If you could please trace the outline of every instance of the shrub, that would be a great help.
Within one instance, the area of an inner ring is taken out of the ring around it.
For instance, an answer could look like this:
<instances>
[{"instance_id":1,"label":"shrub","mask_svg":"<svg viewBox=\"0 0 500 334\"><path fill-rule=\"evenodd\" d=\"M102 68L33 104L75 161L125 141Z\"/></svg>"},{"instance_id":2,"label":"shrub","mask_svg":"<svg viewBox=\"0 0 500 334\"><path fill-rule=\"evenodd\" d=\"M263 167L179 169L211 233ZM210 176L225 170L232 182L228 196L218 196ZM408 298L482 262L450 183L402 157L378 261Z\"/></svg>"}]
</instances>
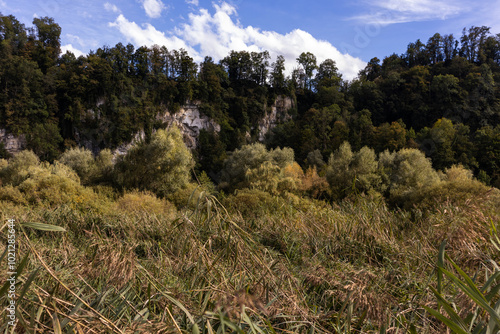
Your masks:
<instances>
[{"instance_id":1,"label":"shrub","mask_svg":"<svg viewBox=\"0 0 500 334\"><path fill-rule=\"evenodd\" d=\"M386 194L393 203L404 206L406 202L410 203L416 191L419 191L424 188L436 185L440 180L438 173L433 169L430 159L426 158L422 151L415 149L403 149L398 152L392 153L385 151L379 155L379 172L382 176L383 188L386 192Z\"/></svg>"},{"instance_id":2,"label":"shrub","mask_svg":"<svg viewBox=\"0 0 500 334\"><path fill-rule=\"evenodd\" d=\"M117 179L118 184L128 189L148 190L159 196L165 196L174 192L187 186L190 178L190 170L193 166L193 161L191 153L184 143L180 132L178 128L174 127L167 130L158 130L152 137L150 143L142 142L131 148L125 156L120 158L116 165Z\"/></svg>"},{"instance_id":3,"label":"shrub","mask_svg":"<svg viewBox=\"0 0 500 334\"><path fill-rule=\"evenodd\" d=\"M258 183L253 185L254 188L276 190L277 188L277 178L281 170L294 162L294 151L290 148L276 149L268 151L262 143L256 143L251 145L246 145L239 149L231 153L224 163L224 168L222 172L222 188L229 188L229 190L240 189L245 187L249 187L252 180ZM266 175L267 181L263 183L270 183L265 185L258 181L257 178Z\"/></svg>"},{"instance_id":4,"label":"shrub","mask_svg":"<svg viewBox=\"0 0 500 334\"><path fill-rule=\"evenodd\" d=\"M245 217L250 217L257 218L261 216L266 212L276 212L279 208L279 204L276 197L274 197L267 192L257 189L243 189L235 191L235 194L228 197L224 200L223 205L228 208L240 212Z\"/></svg>"},{"instance_id":5,"label":"shrub","mask_svg":"<svg viewBox=\"0 0 500 334\"><path fill-rule=\"evenodd\" d=\"M95 159L95 166L94 173L92 176L92 181L95 183L111 183L113 179L113 173L114 163L113 161L114 157L110 149L103 149L98 155Z\"/></svg>"},{"instance_id":6,"label":"shrub","mask_svg":"<svg viewBox=\"0 0 500 334\"><path fill-rule=\"evenodd\" d=\"M325 177L319 176L316 169L316 166L312 167L309 167L303 177L301 185L301 190L307 193L310 197L315 198L319 198L327 194L329 189L329 185Z\"/></svg>"},{"instance_id":7,"label":"shrub","mask_svg":"<svg viewBox=\"0 0 500 334\"><path fill-rule=\"evenodd\" d=\"M16 188L11 185L6 185L8 186L0 187L0 201L6 201L19 205L23 205L27 203L27 202L22 193Z\"/></svg>"},{"instance_id":8,"label":"shrub","mask_svg":"<svg viewBox=\"0 0 500 334\"><path fill-rule=\"evenodd\" d=\"M27 176L27 171L30 167L39 165L40 161L38 157L33 151L26 150L20 152L12 158L8 160L8 164L4 168L0 170L0 177L2 180L2 184L10 184L15 186L21 183Z\"/></svg>"},{"instance_id":9,"label":"shrub","mask_svg":"<svg viewBox=\"0 0 500 334\"><path fill-rule=\"evenodd\" d=\"M472 204L486 204L490 199L490 195L494 195L499 191L491 191L492 188L473 178L472 172L460 165L455 165L445 170L444 181L434 183L428 187L423 187L416 191L407 203L405 203L405 207L414 206L430 209L441 203L448 202L456 206L466 207L467 203Z\"/></svg>"},{"instance_id":10,"label":"shrub","mask_svg":"<svg viewBox=\"0 0 500 334\"><path fill-rule=\"evenodd\" d=\"M353 153L349 142L344 142L330 157L328 164L326 175L327 180L331 187L334 195L338 198L343 198L351 193L359 193L366 192L372 189L379 187L380 181L380 177L377 173L377 163L375 154L373 150L365 146L359 152Z\"/></svg>"},{"instance_id":11,"label":"shrub","mask_svg":"<svg viewBox=\"0 0 500 334\"><path fill-rule=\"evenodd\" d=\"M88 184L93 174L95 173L96 165L91 151L87 149L78 147L69 149L64 152L59 159L61 163L73 169L77 173L81 180L83 184Z\"/></svg>"}]
</instances>

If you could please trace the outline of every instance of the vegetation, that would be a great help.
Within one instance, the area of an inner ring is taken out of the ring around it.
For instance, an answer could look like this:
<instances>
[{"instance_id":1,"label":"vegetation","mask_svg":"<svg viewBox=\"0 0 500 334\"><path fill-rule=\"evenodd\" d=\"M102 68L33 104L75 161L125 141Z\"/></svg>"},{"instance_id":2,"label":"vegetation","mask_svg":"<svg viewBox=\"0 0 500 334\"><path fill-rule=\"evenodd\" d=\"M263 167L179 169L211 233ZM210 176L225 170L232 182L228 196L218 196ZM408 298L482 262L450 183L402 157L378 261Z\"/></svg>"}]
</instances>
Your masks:
<instances>
[{"instance_id":1,"label":"vegetation","mask_svg":"<svg viewBox=\"0 0 500 334\"><path fill-rule=\"evenodd\" d=\"M404 55L393 55L383 60L372 59L354 82L343 81L332 59L318 64L315 56L307 51L298 57L298 68L286 78L283 56L271 63L268 52L232 52L217 64L208 56L198 67L184 50L125 46L106 47L77 58L70 53L60 56L60 28L51 18L35 18L35 29L27 29L12 16L0 16L0 123L10 133L26 136L27 150L11 156L0 146L0 186L1 244L6 245L7 219L15 219L18 258L16 294L18 330L27 332L282 333L444 333L448 328L457 333L492 333L499 330L499 250L500 198L500 102L500 36L490 36L488 27L466 29L457 44L452 35L434 35L427 44L412 42ZM184 144L181 132L174 126L165 127L157 116L166 110L174 113L187 102L197 100L201 111L221 125L220 133L201 131L197 149L191 152ZM294 101L286 121L274 128L263 143L256 143L258 123L280 94ZM111 150L136 138L124 155L113 154ZM0 287L0 303L8 303L7 283ZM0 252L0 263L6 267L6 251ZM0 331L8 332L7 324L0 323Z\"/></svg>"}]
</instances>

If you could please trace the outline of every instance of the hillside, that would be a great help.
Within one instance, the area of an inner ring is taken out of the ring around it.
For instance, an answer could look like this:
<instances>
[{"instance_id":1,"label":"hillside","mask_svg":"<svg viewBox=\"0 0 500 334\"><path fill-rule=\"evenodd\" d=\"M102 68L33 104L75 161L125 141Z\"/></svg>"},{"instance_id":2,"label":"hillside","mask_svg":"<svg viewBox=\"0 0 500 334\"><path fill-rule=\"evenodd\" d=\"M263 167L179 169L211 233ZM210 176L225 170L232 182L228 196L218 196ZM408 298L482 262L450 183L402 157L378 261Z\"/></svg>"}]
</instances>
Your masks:
<instances>
[{"instance_id":1,"label":"hillside","mask_svg":"<svg viewBox=\"0 0 500 334\"><path fill-rule=\"evenodd\" d=\"M436 34L426 43L409 43L406 54L371 60L355 81L344 81L332 59L317 65L315 56L306 50L297 60L297 69L286 77L281 56L272 62L267 52L233 51L218 63L208 57L199 65L183 50L126 46L103 47L84 56L60 55L60 27L50 18L34 19L35 29L28 29L12 16L0 17L0 211L2 218L2 246L14 237L17 246L14 264L7 246L0 261L9 271L1 271L0 299L5 305L16 304L17 332L152 333L444 333L448 328L461 334L499 331L500 179L500 40L485 27L465 28L462 38ZM0 317L9 319L9 310L3 307ZM8 280L15 272L17 286ZM0 323L1 332L11 325Z\"/></svg>"}]
</instances>

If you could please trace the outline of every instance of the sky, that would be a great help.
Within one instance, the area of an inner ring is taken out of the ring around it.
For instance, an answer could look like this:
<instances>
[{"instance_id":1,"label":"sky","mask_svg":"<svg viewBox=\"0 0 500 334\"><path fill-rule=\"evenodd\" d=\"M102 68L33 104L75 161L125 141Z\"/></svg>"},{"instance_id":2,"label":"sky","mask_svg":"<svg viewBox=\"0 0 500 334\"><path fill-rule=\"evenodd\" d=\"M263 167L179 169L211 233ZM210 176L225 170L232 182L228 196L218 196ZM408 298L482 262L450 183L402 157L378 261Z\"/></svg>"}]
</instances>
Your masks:
<instances>
[{"instance_id":1,"label":"sky","mask_svg":"<svg viewBox=\"0 0 500 334\"><path fill-rule=\"evenodd\" d=\"M222 1L200 0L71 0L0 0L0 14L14 16L28 27L32 26L33 17L51 17L62 27L61 42L63 52L70 51L78 56L103 46L114 47L118 42L131 43L137 46L165 45L169 50L184 48L196 62L201 62L206 55L218 60L228 55L231 50L269 51L272 63L279 54L285 56L288 73L297 66L296 59L302 52L312 52L317 58L318 64L328 58L333 59L345 79L353 79L371 58L376 57L381 59L394 53L403 54L408 44L419 39L425 43L434 33L453 34L459 38L464 27L477 26L489 26L494 34L500 33L500 0L467 1L461 0L353 0L349 1L327 0L304 1L294 0L226 0Z\"/></svg>"}]
</instances>

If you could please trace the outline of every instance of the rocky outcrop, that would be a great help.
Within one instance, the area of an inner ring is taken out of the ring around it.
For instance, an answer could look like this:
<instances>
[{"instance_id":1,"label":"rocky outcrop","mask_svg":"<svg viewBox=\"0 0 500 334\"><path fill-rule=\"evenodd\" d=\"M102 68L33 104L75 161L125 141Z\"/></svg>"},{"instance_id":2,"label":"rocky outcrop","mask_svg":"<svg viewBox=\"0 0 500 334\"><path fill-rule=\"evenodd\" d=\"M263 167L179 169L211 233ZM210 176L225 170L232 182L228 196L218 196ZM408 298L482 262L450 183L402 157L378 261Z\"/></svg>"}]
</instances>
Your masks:
<instances>
[{"instance_id":1,"label":"rocky outcrop","mask_svg":"<svg viewBox=\"0 0 500 334\"><path fill-rule=\"evenodd\" d=\"M136 144L136 143L145 139L145 132L142 130L135 135L131 142L122 144L113 150L112 149L112 153L115 158L120 155L124 155L129 151L132 146Z\"/></svg>"},{"instance_id":2,"label":"rocky outcrop","mask_svg":"<svg viewBox=\"0 0 500 334\"><path fill-rule=\"evenodd\" d=\"M259 122L258 127L258 134L259 132L258 140L262 142L265 138L266 134L270 131L277 125L284 122L288 121L292 118L288 111L293 108L293 102L291 98L287 96L279 96L271 107L271 111L266 114Z\"/></svg>"},{"instance_id":3,"label":"rocky outcrop","mask_svg":"<svg viewBox=\"0 0 500 334\"><path fill-rule=\"evenodd\" d=\"M24 135L16 136L12 134L8 133L6 129L0 129L0 142L4 144L5 149L11 154L15 154L21 151L26 148L26 139Z\"/></svg>"},{"instance_id":4,"label":"rocky outcrop","mask_svg":"<svg viewBox=\"0 0 500 334\"><path fill-rule=\"evenodd\" d=\"M200 102L193 102L187 104L180 108L180 110L175 113L166 112L162 115L158 115L158 119L169 126L173 124L177 125L183 135L184 141L188 148L192 149L196 148L199 135L201 130L220 132L221 128L220 125L213 120L206 116L201 114L199 108Z\"/></svg>"},{"instance_id":5,"label":"rocky outcrop","mask_svg":"<svg viewBox=\"0 0 500 334\"><path fill-rule=\"evenodd\" d=\"M196 149L200 132L203 129L208 131L221 132L221 126L216 122L207 116L203 115L200 111L200 102L195 101L188 103L180 108L181 109L174 113L167 111L157 116L157 119L168 126L176 125L180 129L186 146L191 149ZM294 107L292 98L284 96L279 96L266 114L258 124L258 141L264 141L266 134L270 131L277 125L292 118L288 111ZM24 135L17 137L7 133L5 129L0 129L0 142L3 142L5 147L10 153L14 154L22 150L26 147L26 140ZM140 131L135 136L131 142L123 144L113 150L114 155L124 155L137 142L145 138L144 131ZM91 150L97 155L99 149L98 145L90 139L84 139L91 136L81 136L79 132L75 130L75 140L78 144ZM97 105L105 103L100 100ZM94 113L93 116L98 117ZM88 111L93 113L95 111Z\"/></svg>"}]
</instances>

